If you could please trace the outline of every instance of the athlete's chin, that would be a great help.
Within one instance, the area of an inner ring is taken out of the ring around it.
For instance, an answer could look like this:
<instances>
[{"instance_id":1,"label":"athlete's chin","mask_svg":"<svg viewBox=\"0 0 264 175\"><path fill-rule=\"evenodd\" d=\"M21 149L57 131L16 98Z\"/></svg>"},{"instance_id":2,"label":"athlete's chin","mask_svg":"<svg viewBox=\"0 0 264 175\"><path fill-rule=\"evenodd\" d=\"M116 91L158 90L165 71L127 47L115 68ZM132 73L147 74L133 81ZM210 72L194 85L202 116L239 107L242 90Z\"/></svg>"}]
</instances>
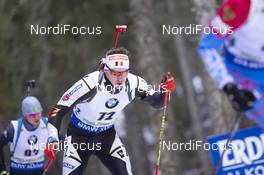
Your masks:
<instances>
[{"instance_id":1,"label":"athlete's chin","mask_svg":"<svg viewBox=\"0 0 264 175\"><path fill-rule=\"evenodd\" d=\"M38 121L34 121L34 125L37 126L40 124L40 120L36 120Z\"/></svg>"},{"instance_id":2,"label":"athlete's chin","mask_svg":"<svg viewBox=\"0 0 264 175\"><path fill-rule=\"evenodd\" d=\"M122 81L116 81L115 84L116 86L120 86L124 84L124 82Z\"/></svg>"}]
</instances>

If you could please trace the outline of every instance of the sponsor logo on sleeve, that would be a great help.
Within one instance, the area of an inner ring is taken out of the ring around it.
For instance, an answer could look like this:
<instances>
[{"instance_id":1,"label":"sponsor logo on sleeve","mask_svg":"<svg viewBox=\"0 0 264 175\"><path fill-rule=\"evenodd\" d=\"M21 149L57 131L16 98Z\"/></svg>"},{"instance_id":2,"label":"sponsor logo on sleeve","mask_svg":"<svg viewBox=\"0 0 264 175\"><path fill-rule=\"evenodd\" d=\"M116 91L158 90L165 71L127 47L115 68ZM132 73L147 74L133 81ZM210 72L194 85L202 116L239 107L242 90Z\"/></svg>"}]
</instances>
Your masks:
<instances>
[{"instance_id":1,"label":"sponsor logo on sleeve","mask_svg":"<svg viewBox=\"0 0 264 175\"><path fill-rule=\"evenodd\" d=\"M73 90L72 90L67 94L62 97L63 102L64 101L68 101L72 95L76 92L81 88L82 88L82 84L77 85Z\"/></svg>"}]
</instances>

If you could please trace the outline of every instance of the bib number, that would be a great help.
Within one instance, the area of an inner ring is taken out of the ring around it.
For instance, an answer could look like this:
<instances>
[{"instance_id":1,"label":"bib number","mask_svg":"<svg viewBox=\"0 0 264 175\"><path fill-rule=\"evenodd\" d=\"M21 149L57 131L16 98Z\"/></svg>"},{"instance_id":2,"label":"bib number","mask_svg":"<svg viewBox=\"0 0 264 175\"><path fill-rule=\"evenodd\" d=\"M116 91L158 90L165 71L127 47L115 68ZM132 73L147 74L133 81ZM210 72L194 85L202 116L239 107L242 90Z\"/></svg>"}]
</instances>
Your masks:
<instances>
[{"instance_id":1,"label":"bib number","mask_svg":"<svg viewBox=\"0 0 264 175\"><path fill-rule=\"evenodd\" d=\"M114 112L100 112L100 119L99 117L98 121L107 120L111 120L113 115L116 113Z\"/></svg>"}]
</instances>

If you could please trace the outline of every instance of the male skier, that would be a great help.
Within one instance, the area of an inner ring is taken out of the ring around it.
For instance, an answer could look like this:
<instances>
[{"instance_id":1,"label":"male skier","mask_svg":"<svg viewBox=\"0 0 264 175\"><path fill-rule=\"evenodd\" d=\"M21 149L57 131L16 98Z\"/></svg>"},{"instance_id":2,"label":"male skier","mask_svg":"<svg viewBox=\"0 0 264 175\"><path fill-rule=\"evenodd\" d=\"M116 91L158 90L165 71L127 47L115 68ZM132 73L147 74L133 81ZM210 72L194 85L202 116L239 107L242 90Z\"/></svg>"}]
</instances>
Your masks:
<instances>
[{"instance_id":1,"label":"male skier","mask_svg":"<svg viewBox=\"0 0 264 175\"><path fill-rule=\"evenodd\" d=\"M215 81L218 87L226 93L228 98L231 102L233 108L239 111L244 111L247 117L253 120L263 128L264 128L264 57L264 27L263 23L264 15L264 0L226 0L220 7L210 24L211 32L210 34L205 34L202 39L199 46L199 51L202 59L210 75Z\"/></svg>"},{"instance_id":2,"label":"male skier","mask_svg":"<svg viewBox=\"0 0 264 175\"><path fill-rule=\"evenodd\" d=\"M46 145L48 138L48 131L47 127L48 119L42 117L42 108L40 103L37 98L32 96L27 96L22 102L22 116L20 119L11 121L11 122L3 132L0 137L0 175L42 175L44 167L44 159L45 161L44 153L44 149ZM3 151L3 147L8 144L9 144L11 154L10 163L10 173L7 171L4 160Z\"/></svg>"},{"instance_id":3,"label":"male skier","mask_svg":"<svg viewBox=\"0 0 264 175\"><path fill-rule=\"evenodd\" d=\"M114 123L125 106L131 102L136 98L141 100L156 108L162 108L166 91L175 91L174 78L169 72L162 84L164 91L156 91L150 88L144 79L129 72L129 52L124 48L115 48L110 50L106 54L106 58L102 59L99 70L85 76L73 85L70 89L65 92L57 104L52 109L49 116L49 123L50 135L55 134L49 141L57 141L56 135L60 128L62 118L68 111L72 110L70 121L65 142L63 164L63 175L82 175L84 170L87 165L89 158L92 154L96 155L109 170L114 175L131 175L132 173L129 158L124 146L117 135L114 127ZM87 144L93 144L95 149L91 150L87 149Z\"/></svg>"}]
</instances>

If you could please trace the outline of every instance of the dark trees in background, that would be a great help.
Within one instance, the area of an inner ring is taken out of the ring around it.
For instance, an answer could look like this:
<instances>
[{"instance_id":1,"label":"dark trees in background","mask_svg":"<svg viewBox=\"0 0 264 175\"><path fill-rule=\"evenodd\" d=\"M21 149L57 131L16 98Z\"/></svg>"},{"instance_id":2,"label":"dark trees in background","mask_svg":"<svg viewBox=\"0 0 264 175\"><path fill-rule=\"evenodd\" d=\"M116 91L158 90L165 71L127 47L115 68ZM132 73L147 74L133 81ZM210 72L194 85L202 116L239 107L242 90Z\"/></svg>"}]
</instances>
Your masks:
<instances>
[{"instance_id":1,"label":"dark trees in background","mask_svg":"<svg viewBox=\"0 0 264 175\"><path fill-rule=\"evenodd\" d=\"M127 47L131 53L131 72L139 75L152 85L158 85L167 71L171 71L175 76L177 87L176 92L172 94L168 112L165 133L165 140L178 143L196 139L205 141L208 135L223 133L229 129L233 119L234 114L224 95L219 92L205 70L196 51L200 35L167 35L162 33L162 25L185 26L192 24L207 24L214 14L217 5L216 1L200 0L181 0L177 1L169 0L164 1L152 0L131 0L127 1L117 0L110 1L106 0L97 1L71 0L67 1L59 0L1 0L0 6L0 127L2 131L11 119L17 119L20 115L20 104L25 95L24 81L28 79L37 79L37 86L32 93L40 99L44 107L44 114L46 114L52 105L56 104L63 92L84 75L97 69L98 62L107 50L111 48L113 36L113 29L115 24L128 24L128 31L120 37L119 45ZM125 109L126 121L126 136L123 140L130 156L133 171L135 175L153 175L162 113L146 105L139 101L135 101ZM182 175L209 175L211 170L208 152L199 151L162 151L161 171L162 175L169 175L173 174ZM30 24L44 26L54 26L58 24L68 24L77 26L102 27L102 35L30 35ZM87 174L105 175L109 173L97 159L92 156L87 169ZM202 80L203 90L198 92L193 85L193 80L198 77ZM64 132L67 125L68 115L64 119L62 128ZM55 165L61 167L61 154ZM53 174L60 174L58 169L53 166Z\"/></svg>"}]
</instances>

